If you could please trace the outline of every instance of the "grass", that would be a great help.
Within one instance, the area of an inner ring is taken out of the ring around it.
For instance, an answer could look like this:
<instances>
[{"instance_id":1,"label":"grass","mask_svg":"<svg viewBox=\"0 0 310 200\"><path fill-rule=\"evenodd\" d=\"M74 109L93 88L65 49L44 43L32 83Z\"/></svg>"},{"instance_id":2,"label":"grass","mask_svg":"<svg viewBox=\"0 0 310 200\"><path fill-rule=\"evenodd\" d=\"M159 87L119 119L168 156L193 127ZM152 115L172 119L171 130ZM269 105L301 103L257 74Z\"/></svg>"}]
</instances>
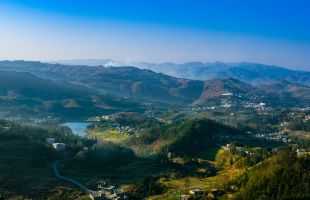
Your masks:
<instances>
[{"instance_id":1,"label":"grass","mask_svg":"<svg viewBox=\"0 0 310 200\"><path fill-rule=\"evenodd\" d=\"M75 179L83 183L91 188L96 189L96 184L101 180L107 180L111 182L111 184L118 186L123 185L134 183L139 180L146 176L158 175L167 169L158 166L154 161L150 160L144 160L136 159L122 164L116 163L110 163L108 162L105 164L99 166L101 167L89 165L81 165L77 160L71 160L64 163L63 164L60 169L63 174L67 176Z\"/></svg>"},{"instance_id":2,"label":"grass","mask_svg":"<svg viewBox=\"0 0 310 200\"><path fill-rule=\"evenodd\" d=\"M221 148L213 148L208 151L202 153L201 156L212 158L212 161L206 161L209 163L216 166L220 166L222 170L217 173L217 175L210 177L194 177L192 176L183 178L169 179L160 179L161 184L165 185L169 189L164 194L152 196L147 199L153 200L166 199L179 199L181 194L189 194L189 190L198 188L206 192L210 191L210 190L215 188L220 189L223 185L236 178L243 174L247 169L246 167L238 167L235 165L228 165L227 161L231 159L239 159L232 156L227 149Z\"/></svg>"},{"instance_id":3,"label":"grass","mask_svg":"<svg viewBox=\"0 0 310 200\"><path fill-rule=\"evenodd\" d=\"M229 169L224 171L215 176L211 177L203 178L193 177L189 177L171 180L163 179L161 179L161 183L166 186L168 190L166 193L149 197L148 199L152 200L169 199L179 199L179 195L182 194L189 194L189 190L198 188L201 189L206 192L211 190L212 189L216 188L220 188L223 184L229 181L234 179L244 173L247 170L244 168L231 168Z\"/></svg>"},{"instance_id":4,"label":"grass","mask_svg":"<svg viewBox=\"0 0 310 200\"><path fill-rule=\"evenodd\" d=\"M129 134L125 132L125 133L120 132L116 130L104 130L104 131L97 129L90 129L92 130L87 130L88 135L91 137L95 137L103 140L117 143L121 143L128 139L130 136Z\"/></svg>"},{"instance_id":5,"label":"grass","mask_svg":"<svg viewBox=\"0 0 310 200\"><path fill-rule=\"evenodd\" d=\"M216 156L219 151L221 148L217 146L211 148L209 148L206 150L199 153L197 157L207 160L211 161L215 161Z\"/></svg>"}]
</instances>

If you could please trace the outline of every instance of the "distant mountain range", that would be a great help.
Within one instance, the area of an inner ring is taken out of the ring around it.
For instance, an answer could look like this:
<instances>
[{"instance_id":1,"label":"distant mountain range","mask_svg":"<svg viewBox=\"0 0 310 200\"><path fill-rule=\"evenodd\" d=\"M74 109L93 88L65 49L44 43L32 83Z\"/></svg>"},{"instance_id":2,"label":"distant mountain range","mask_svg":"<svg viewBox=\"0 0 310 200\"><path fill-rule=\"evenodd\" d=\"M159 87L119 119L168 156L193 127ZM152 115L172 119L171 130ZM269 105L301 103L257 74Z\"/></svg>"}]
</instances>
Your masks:
<instances>
[{"instance_id":1,"label":"distant mountain range","mask_svg":"<svg viewBox=\"0 0 310 200\"><path fill-rule=\"evenodd\" d=\"M26 87L28 83L35 87L40 87L43 93L37 93L37 95L49 94L63 96L62 91L66 91L69 96L62 99L82 98L90 102L98 101L92 96L105 95L113 95L117 97L125 97L130 99L143 100L168 104L191 105L207 105L213 102L218 103L223 103L222 100L228 100L235 103L236 105L242 102L266 102L270 105L277 107L310 106L310 87L299 83L291 83L286 80L274 81L270 84L268 80L265 84L255 86L241 81L234 78L226 78L201 81L182 78L178 78L149 70L132 67L116 67L69 65L24 61L0 61L0 71L8 71L3 73L14 72L31 73L34 80L23 81L23 87ZM23 91L16 92L15 81L9 80L2 83L10 81L7 86L11 85L10 94L22 94ZM54 94L53 90L49 89L51 84L50 82L54 83L53 88L57 88L60 85L65 88L71 87L75 89L55 89L60 94ZM29 79L30 74L18 75L24 79ZM96 108L106 104L89 103ZM119 104L124 107L127 104ZM297 72L306 74L308 72ZM8 94L8 87L5 92ZM17 78L16 82L21 82ZM33 81L38 81L34 85ZM78 98L73 96L78 94ZM76 105L71 100L72 105ZM79 87L80 91L75 90ZM48 81L43 79L50 79Z\"/></svg>"},{"instance_id":2,"label":"distant mountain range","mask_svg":"<svg viewBox=\"0 0 310 200\"><path fill-rule=\"evenodd\" d=\"M44 79L28 72L4 71L0 71L0 115L12 114L11 116L19 117L22 116L34 117L47 116L75 119L83 118L101 114L112 113L116 111L125 111L130 110L138 111L142 109L139 104L113 96L99 94L97 91L76 84L72 84L68 82L56 81L48 79Z\"/></svg>"},{"instance_id":3,"label":"distant mountain range","mask_svg":"<svg viewBox=\"0 0 310 200\"><path fill-rule=\"evenodd\" d=\"M32 98L36 99L37 98L44 100L55 100L68 99L81 98L89 95L92 93L84 89L84 90L75 86L70 84L65 84L67 85L56 83L47 79L42 79L28 72L24 72L0 71L0 95L3 96L14 97L18 97L22 98L23 97Z\"/></svg>"},{"instance_id":4,"label":"distant mountain range","mask_svg":"<svg viewBox=\"0 0 310 200\"><path fill-rule=\"evenodd\" d=\"M221 79L226 78L233 78L256 85L263 84L268 84L277 81L285 80L294 83L301 83L310 86L310 72L292 70L281 67L270 65L265 65L261 64L244 62L238 63L230 63L216 62L212 63L194 62L190 62L182 64L166 63L157 64L144 62L120 62L108 59L104 59L102 60L98 59L96 60L78 60L58 61L61 63L71 65L108 66L132 66L144 69L149 69L156 72L180 78L184 78L196 80L207 80L219 78Z\"/></svg>"},{"instance_id":5,"label":"distant mountain range","mask_svg":"<svg viewBox=\"0 0 310 200\"><path fill-rule=\"evenodd\" d=\"M181 79L144 69L141 69L133 67L107 67L99 66L95 67L85 66L75 66L55 64L50 64L38 62L12 61L4 61L0 63L0 70L20 72L27 72L39 77L52 80L56 82L73 84L82 86L96 91L101 94L111 94L116 96L147 100L168 103L189 104L199 97L200 92L203 87L203 81L198 81L185 79Z\"/></svg>"}]
</instances>

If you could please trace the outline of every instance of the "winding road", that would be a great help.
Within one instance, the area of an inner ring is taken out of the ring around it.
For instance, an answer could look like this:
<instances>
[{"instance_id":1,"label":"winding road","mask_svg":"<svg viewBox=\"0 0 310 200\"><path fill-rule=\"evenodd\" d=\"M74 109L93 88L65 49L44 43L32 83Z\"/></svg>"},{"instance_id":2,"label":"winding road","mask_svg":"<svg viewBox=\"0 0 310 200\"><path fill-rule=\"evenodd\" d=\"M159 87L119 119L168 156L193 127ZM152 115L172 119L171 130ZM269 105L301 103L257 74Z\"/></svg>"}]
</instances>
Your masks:
<instances>
[{"instance_id":1,"label":"winding road","mask_svg":"<svg viewBox=\"0 0 310 200\"><path fill-rule=\"evenodd\" d=\"M73 158L68 158L70 159L65 159L53 162L52 165L53 172L56 177L60 179L64 180L71 183L75 185L81 189L89 194L95 195L99 195L99 192L98 191L94 191L89 189L81 183L73 179L63 176L59 173L58 167L59 163L72 159Z\"/></svg>"}]
</instances>

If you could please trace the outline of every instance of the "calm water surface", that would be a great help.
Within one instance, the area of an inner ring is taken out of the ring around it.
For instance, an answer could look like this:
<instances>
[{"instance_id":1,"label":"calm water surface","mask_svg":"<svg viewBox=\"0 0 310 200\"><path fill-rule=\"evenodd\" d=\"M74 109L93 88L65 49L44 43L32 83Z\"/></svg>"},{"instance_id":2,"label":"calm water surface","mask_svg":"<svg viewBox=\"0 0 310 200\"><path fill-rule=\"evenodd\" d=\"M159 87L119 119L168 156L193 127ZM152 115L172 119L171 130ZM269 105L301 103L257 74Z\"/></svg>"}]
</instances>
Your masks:
<instances>
[{"instance_id":1,"label":"calm water surface","mask_svg":"<svg viewBox=\"0 0 310 200\"><path fill-rule=\"evenodd\" d=\"M62 125L62 126L66 126L70 128L74 134L81 136L85 136L87 134L86 131L87 126L91 124L88 122L67 122L63 124Z\"/></svg>"}]
</instances>

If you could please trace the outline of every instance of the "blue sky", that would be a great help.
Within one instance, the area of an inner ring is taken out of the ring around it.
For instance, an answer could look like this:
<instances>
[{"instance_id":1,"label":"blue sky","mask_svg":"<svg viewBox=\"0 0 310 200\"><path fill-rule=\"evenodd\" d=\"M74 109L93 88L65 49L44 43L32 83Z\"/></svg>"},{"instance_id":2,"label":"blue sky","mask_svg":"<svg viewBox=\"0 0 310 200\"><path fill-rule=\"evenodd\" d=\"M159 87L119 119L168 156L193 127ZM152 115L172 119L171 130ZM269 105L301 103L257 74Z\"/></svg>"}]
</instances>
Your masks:
<instances>
[{"instance_id":1,"label":"blue sky","mask_svg":"<svg viewBox=\"0 0 310 200\"><path fill-rule=\"evenodd\" d=\"M292 68L309 70L310 66L310 1L302 0L201 0L90 0L0 0L0 59L52 60L102 58L109 58L119 60L159 62L183 62L196 60L203 61L221 61L230 62L249 61L286 66Z\"/></svg>"}]
</instances>

